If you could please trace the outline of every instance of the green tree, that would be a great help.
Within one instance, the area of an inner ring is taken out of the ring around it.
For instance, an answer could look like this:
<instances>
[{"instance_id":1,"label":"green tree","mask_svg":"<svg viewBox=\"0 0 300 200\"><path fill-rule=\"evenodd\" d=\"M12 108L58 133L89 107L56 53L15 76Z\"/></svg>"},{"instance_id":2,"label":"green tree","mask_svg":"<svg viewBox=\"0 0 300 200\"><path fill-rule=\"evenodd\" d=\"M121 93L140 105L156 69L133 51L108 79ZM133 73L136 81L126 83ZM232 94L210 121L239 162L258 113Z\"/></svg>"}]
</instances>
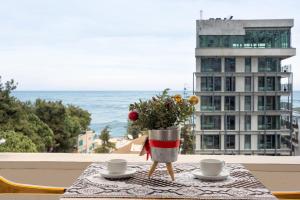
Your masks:
<instances>
[{"instance_id":1,"label":"green tree","mask_svg":"<svg viewBox=\"0 0 300 200\"><path fill-rule=\"evenodd\" d=\"M0 152L37 152L37 148L36 146L29 137L26 136L21 133L19 133L12 131L0 131L0 139L4 139L6 140L4 144L0 144Z\"/></svg>"},{"instance_id":2,"label":"green tree","mask_svg":"<svg viewBox=\"0 0 300 200\"><path fill-rule=\"evenodd\" d=\"M186 125L186 124L181 127L181 141L182 139L181 146L181 154L193 154L194 152L194 150L193 145L194 145L193 141L193 137L191 127L190 125Z\"/></svg>"},{"instance_id":3,"label":"green tree","mask_svg":"<svg viewBox=\"0 0 300 200\"><path fill-rule=\"evenodd\" d=\"M54 136L52 130L35 115L32 110L30 103L26 102L24 103L11 96L11 92L15 89L17 84L12 80L8 81L4 84L2 84L0 76L0 131L13 131L19 133L21 133L31 139L31 141L35 144L38 151L48 151L53 146Z\"/></svg>"},{"instance_id":4,"label":"green tree","mask_svg":"<svg viewBox=\"0 0 300 200\"><path fill-rule=\"evenodd\" d=\"M100 136L99 137L99 138L102 142L101 146L100 146L93 151L96 153L109 153L113 150L115 149L115 144L109 141L110 139L110 131L108 126L106 126L101 132Z\"/></svg>"},{"instance_id":5,"label":"green tree","mask_svg":"<svg viewBox=\"0 0 300 200\"><path fill-rule=\"evenodd\" d=\"M80 123L76 117L72 117L68 112L67 107L63 105L62 101L49 101L37 99L34 105L35 114L45 123L51 128L54 134L55 144L53 148L53 152L72 152L76 145L77 138L81 131L81 127Z\"/></svg>"},{"instance_id":6,"label":"green tree","mask_svg":"<svg viewBox=\"0 0 300 200\"><path fill-rule=\"evenodd\" d=\"M90 125L91 119L91 114L85 110L84 110L77 106L72 105L68 105L67 109L68 115L72 117L73 119L78 121L80 125L80 129L83 130L88 130L88 126Z\"/></svg>"}]
</instances>

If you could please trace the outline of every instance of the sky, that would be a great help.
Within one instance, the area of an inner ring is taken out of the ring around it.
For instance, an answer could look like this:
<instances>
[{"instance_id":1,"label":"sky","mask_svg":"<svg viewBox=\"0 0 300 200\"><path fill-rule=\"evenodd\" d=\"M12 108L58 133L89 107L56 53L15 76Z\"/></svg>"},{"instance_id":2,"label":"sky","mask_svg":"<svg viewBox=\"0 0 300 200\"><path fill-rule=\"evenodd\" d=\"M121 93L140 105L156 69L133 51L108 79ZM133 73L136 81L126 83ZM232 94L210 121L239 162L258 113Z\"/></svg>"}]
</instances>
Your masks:
<instances>
[{"instance_id":1,"label":"sky","mask_svg":"<svg viewBox=\"0 0 300 200\"><path fill-rule=\"evenodd\" d=\"M200 10L203 10L203 19L219 17L223 18L231 15L236 19L295 18L294 27L292 31L292 46L300 49L300 1L296 0L167 0L45 0L0 0L0 74L3 80L13 79L18 82L18 90L161 90L168 87L174 90L182 90L184 86L192 89L192 74L195 70L195 20L200 18ZM294 73L294 89L300 90L300 56L287 59L283 62L291 65Z\"/></svg>"}]
</instances>

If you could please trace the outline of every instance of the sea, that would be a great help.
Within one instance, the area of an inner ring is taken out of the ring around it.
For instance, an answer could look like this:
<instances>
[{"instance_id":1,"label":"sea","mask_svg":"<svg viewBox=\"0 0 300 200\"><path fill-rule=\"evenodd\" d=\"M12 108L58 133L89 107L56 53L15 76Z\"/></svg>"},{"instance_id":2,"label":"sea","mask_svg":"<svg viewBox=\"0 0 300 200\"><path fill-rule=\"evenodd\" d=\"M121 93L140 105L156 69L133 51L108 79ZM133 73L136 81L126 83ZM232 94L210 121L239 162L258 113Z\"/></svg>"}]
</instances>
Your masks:
<instances>
[{"instance_id":1,"label":"sea","mask_svg":"<svg viewBox=\"0 0 300 200\"><path fill-rule=\"evenodd\" d=\"M90 129L94 130L98 135L105 126L109 126L111 132L111 136L116 137L121 137L126 135L129 106L131 103L139 101L139 99L145 100L162 93L162 91L15 91L11 94L17 98L22 101L29 101L34 102L37 98L44 99L50 101L55 101L60 100L66 105L70 104L78 106L86 110L91 113L91 119ZM300 91L294 91L293 96L293 107L300 107ZM190 91L170 91L170 94L180 94L183 96L188 96L193 93Z\"/></svg>"},{"instance_id":2,"label":"sea","mask_svg":"<svg viewBox=\"0 0 300 200\"><path fill-rule=\"evenodd\" d=\"M91 119L90 129L94 130L98 135L105 126L109 126L111 133L110 131L112 137L123 137L126 133L127 129L129 106L131 103L139 101L139 99L145 100L162 93L162 91L13 91L12 95L22 101L29 101L34 102L37 98L44 99L50 101L56 101L60 100L66 105L70 104L78 106L86 110L91 113ZM181 94L182 96L186 95L188 96L193 93L190 91L170 91L170 94Z\"/></svg>"}]
</instances>

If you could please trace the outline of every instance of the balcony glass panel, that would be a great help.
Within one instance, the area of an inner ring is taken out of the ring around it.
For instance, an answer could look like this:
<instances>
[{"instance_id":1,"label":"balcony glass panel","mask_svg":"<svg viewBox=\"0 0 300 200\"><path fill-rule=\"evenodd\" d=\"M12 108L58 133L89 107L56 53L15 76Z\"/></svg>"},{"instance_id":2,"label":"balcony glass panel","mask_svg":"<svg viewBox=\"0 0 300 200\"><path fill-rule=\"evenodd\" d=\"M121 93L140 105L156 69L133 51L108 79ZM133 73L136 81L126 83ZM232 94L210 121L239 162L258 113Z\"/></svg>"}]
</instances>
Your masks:
<instances>
[{"instance_id":1,"label":"balcony glass panel","mask_svg":"<svg viewBox=\"0 0 300 200\"><path fill-rule=\"evenodd\" d=\"M228 149L235 149L235 135L225 135L225 148Z\"/></svg>"},{"instance_id":2,"label":"balcony glass panel","mask_svg":"<svg viewBox=\"0 0 300 200\"><path fill-rule=\"evenodd\" d=\"M218 135L203 135L202 138L203 136L203 141L202 148L205 149L220 149L220 136Z\"/></svg>"},{"instance_id":3,"label":"balcony glass panel","mask_svg":"<svg viewBox=\"0 0 300 200\"><path fill-rule=\"evenodd\" d=\"M280 96L258 96L258 110L280 110Z\"/></svg>"},{"instance_id":4,"label":"balcony glass panel","mask_svg":"<svg viewBox=\"0 0 300 200\"><path fill-rule=\"evenodd\" d=\"M276 149L274 148L280 149L280 135L258 135L258 149Z\"/></svg>"},{"instance_id":5,"label":"balcony glass panel","mask_svg":"<svg viewBox=\"0 0 300 200\"><path fill-rule=\"evenodd\" d=\"M244 138L244 149L251 149L251 135L245 135Z\"/></svg>"},{"instance_id":6,"label":"balcony glass panel","mask_svg":"<svg viewBox=\"0 0 300 200\"><path fill-rule=\"evenodd\" d=\"M220 130L221 128L221 116L217 115L215 116L201 116L201 130Z\"/></svg>"},{"instance_id":7,"label":"balcony glass panel","mask_svg":"<svg viewBox=\"0 0 300 200\"><path fill-rule=\"evenodd\" d=\"M201 111L220 111L221 109L221 96L202 96L201 99Z\"/></svg>"},{"instance_id":8,"label":"balcony glass panel","mask_svg":"<svg viewBox=\"0 0 300 200\"><path fill-rule=\"evenodd\" d=\"M251 96L245 96L244 103L245 103L244 108L245 111L250 111L251 109Z\"/></svg>"},{"instance_id":9,"label":"balcony glass panel","mask_svg":"<svg viewBox=\"0 0 300 200\"><path fill-rule=\"evenodd\" d=\"M251 58L252 57L246 57L245 60L245 72L251 72L252 71L251 67L252 69Z\"/></svg>"},{"instance_id":10,"label":"balcony glass panel","mask_svg":"<svg viewBox=\"0 0 300 200\"><path fill-rule=\"evenodd\" d=\"M221 91L221 77L201 77L201 91Z\"/></svg>"},{"instance_id":11,"label":"balcony glass panel","mask_svg":"<svg viewBox=\"0 0 300 200\"><path fill-rule=\"evenodd\" d=\"M244 119L245 121L244 125L245 123L245 125L244 129L247 130L251 130L251 115L245 115Z\"/></svg>"},{"instance_id":12,"label":"balcony glass panel","mask_svg":"<svg viewBox=\"0 0 300 200\"><path fill-rule=\"evenodd\" d=\"M201 72L221 72L221 58L215 57L207 57L209 58L202 57L201 60Z\"/></svg>"},{"instance_id":13,"label":"balcony glass panel","mask_svg":"<svg viewBox=\"0 0 300 200\"><path fill-rule=\"evenodd\" d=\"M262 115L258 115L258 130L273 130L280 129L280 116L271 116L265 115L267 116Z\"/></svg>"},{"instance_id":14,"label":"balcony glass panel","mask_svg":"<svg viewBox=\"0 0 300 200\"><path fill-rule=\"evenodd\" d=\"M258 60L258 72L280 72L281 70L280 63L280 61L281 63L280 58L267 57L259 57Z\"/></svg>"},{"instance_id":15,"label":"balcony glass panel","mask_svg":"<svg viewBox=\"0 0 300 200\"><path fill-rule=\"evenodd\" d=\"M229 130L235 130L235 116L233 115L227 115L226 118L226 129Z\"/></svg>"},{"instance_id":16,"label":"balcony glass panel","mask_svg":"<svg viewBox=\"0 0 300 200\"><path fill-rule=\"evenodd\" d=\"M235 110L235 96L226 96L224 97L225 99L224 109L230 111L230 110L233 111Z\"/></svg>"},{"instance_id":17,"label":"balcony glass panel","mask_svg":"<svg viewBox=\"0 0 300 200\"><path fill-rule=\"evenodd\" d=\"M235 91L235 77L225 77L225 91Z\"/></svg>"},{"instance_id":18,"label":"balcony glass panel","mask_svg":"<svg viewBox=\"0 0 300 200\"><path fill-rule=\"evenodd\" d=\"M235 72L236 65L236 61L234 57L232 58L225 58L225 72Z\"/></svg>"},{"instance_id":19,"label":"balcony glass panel","mask_svg":"<svg viewBox=\"0 0 300 200\"><path fill-rule=\"evenodd\" d=\"M258 91L278 91L282 90L281 79L280 77L264 77L260 76L262 77L258 77Z\"/></svg>"}]
</instances>

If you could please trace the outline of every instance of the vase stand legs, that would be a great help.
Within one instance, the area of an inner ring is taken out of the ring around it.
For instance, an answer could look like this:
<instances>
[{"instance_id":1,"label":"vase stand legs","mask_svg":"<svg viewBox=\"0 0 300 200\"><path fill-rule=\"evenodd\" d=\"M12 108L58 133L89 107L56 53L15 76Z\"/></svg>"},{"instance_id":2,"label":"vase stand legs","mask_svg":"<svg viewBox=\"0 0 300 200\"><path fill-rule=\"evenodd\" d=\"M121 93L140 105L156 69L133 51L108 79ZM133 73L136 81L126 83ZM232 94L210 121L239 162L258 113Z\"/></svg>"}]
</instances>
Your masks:
<instances>
[{"instance_id":1,"label":"vase stand legs","mask_svg":"<svg viewBox=\"0 0 300 200\"><path fill-rule=\"evenodd\" d=\"M166 163L167 170L169 174L171 177L172 181L173 181L175 180L173 168L172 163ZM148 178L150 178L153 174L158 164L158 162L156 161L154 161L148 173Z\"/></svg>"}]
</instances>

